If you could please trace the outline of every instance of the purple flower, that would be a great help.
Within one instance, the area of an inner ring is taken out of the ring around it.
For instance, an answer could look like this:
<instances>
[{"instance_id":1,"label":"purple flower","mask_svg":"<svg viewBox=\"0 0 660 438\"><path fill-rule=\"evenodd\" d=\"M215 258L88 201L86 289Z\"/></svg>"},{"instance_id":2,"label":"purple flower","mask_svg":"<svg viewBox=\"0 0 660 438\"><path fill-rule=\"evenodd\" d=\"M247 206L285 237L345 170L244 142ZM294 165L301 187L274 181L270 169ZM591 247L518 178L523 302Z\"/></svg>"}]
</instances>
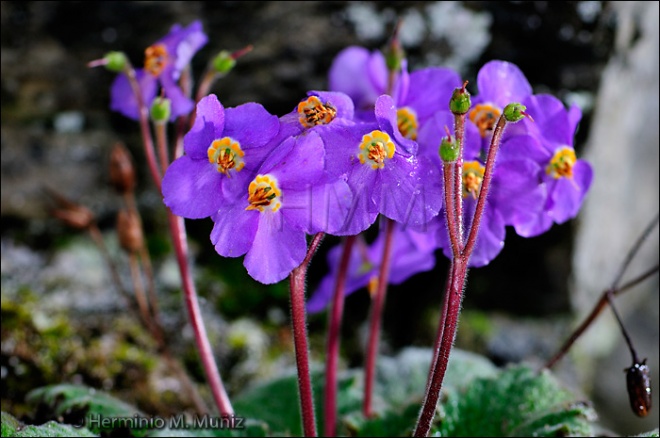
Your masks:
<instances>
[{"instance_id":1,"label":"purple flower","mask_svg":"<svg viewBox=\"0 0 660 438\"><path fill-rule=\"evenodd\" d=\"M351 202L351 192L344 181L329 179L324 169L325 154L322 140L315 132L303 136L289 137L274 149L261 166L242 196L235 200L221 203L217 213L212 216L214 223L211 238L217 252L225 257L237 257L245 254L244 264L249 274L258 281L269 284L281 281L303 261L307 250L306 233L312 234L322 231L332 231L342 225L344 218L333 216L332 211L347 210Z\"/></svg>"},{"instance_id":2,"label":"purple flower","mask_svg":"<svg viewBox=\"0 0 660 438\"><path fill-rule=\"evenodd\" d=\"M162 185L165 204L170 207L173 213L186 218L196 219L208 217L216 213L227 200L244 195L249 182L254 178L258 169L271 149L268 144L279 132L279 121L277 117L268 113L261 105L254 103L247 103L234 108L225 109L214 94L202 98L197 107L197 114L194 125L184 138L184 146L185 154L174 161L169 167L165 174Z\"/></svg>"},{"instance_id":3,"label":"purple flower","mask_svg":"<svg viewBox=\"0 0 660 438\"><path fill-rule=\"evenodd\" d=\"M356 124L325 133L324 140L327 154L326 167L332 176L346 180L354 195L347 234L356 234L364 229L363 224L372 224L379 213L400 223L415 226L421 226L431 220L438 212L442 204L442 191L441 176L438 169L425 160L418 161L416 157L417 143L402 136L397 128L396 109L393 99L387 95L383 95L376 101L375 112L376 122Z\"/></svg>"},{"instance_id":4,"label":"purple flower","mask_svg":"<svg viewBox=\"0 0 660 438\"><path fill-rule=\"evenodd\" d=\"M573 146L573 140L577 125L581 118L581 110L574 104L568 111L560 100L550 95L542 94L527 97L523 102L527 107L527 111L534 119L534 123L527 120L520 122L538 142L513 141L503 145L501 150L504 161L514 156L524 156L536 162L542 171L537 174L537 184L546 186L547 198L541 212L523 211L517 213L513 221L517 233L525 237L535 236L543 233L555 223L561 224L576 216L592 181L593 171L588 162L577 158Z\"/></svg>"},{"instance_id":5,"label":"purple flower","mask_svg":"<svg viewBox=\"0 0 660 438\"><path fill-rule=\"evenodd\" d=\"M364 47L350 46L341 51L334 59L329 71L329 86L330 90L342 92L348 95L352 100L358 113L358 119L373 120L373 107L379 96L386 93L388 77L388 71L383 54L379 51L370 51ZM399 81L395 81L394 87L398 87ZM396 95L393 89L391 94Z\"/></svg>"},{"instance_id":6,"label":"purple flower","mask_svg":"<svg viewBox=\"0 0 660 438\"><path fill-rule=\"evenodd\" d=\"M436 230L421 232L396 224L393 234L390 271L388 283L397 285L402 283L415 274L430 270L435 266L435 257L434 252L437 247L435 240ZM367 246L362 237L358 237L352 249L347 272L345 288L345 296L365 287L369 287L371 293L377 285L385 238L384 232L381 232L373 243ZM332 299L338 272L343 246L339 245L329 250L327 257L329 272L321 281L317 289L308 301L307 306L308 311L313 313L322 311Z\"/></svg>"},{"instance_id":7,"label":"purple flower","mask_svg":"<svg viewBox=\"0 0 660 438\"><path fill-rule=\"evenodd\" d=\"M504 61L495 60L484 64L478 73L477 78L478 95L472 97L472 106L468 114L469 123L476 126L481 137L481 149L485 152L488 148L494 127L505 106L514 102L520 103L533 93L531 86L521 70L514 64ZM504 136L511 136L521 132L520 124L508 126Z\"/></svg>"},{"instance_id":8,"label":"purple flower","mask_svg":"<svg viewBox=\"0 0 660 438\"><path fill-rule=\"evenodd\" d=\"M354 101L358 120L374 121L374 114L372 109L377 99L384 94L391 95L397 108L397 126L404 137L416 140L418 129L438 110L447 110L452 91L461 85L460 77L456 72L448 68L432 67L419 70L408 74L407 65L404 59L401 71L395 74L391 90L388 90L388 79L389 73L383 54L379 51L370 52L365 47L351 46L339 53L333 62L329 72L329 85L331 90L345 93Z\"/></svg>"},{"instance_id":9,"label":"purple flower","mask_svg":"<svg viewBox=\"0 0 660 438\"><path fill-rule=\"evenodd\" d=\"M135 69L136 77L140 86L143 102L148 109L155 98L159 93L159 88L163 89L164 96L171 101L171 120L175 120L179 116L187 114L194 108L194 101L186 96L177 83L184 69L190 62L195 53L207 43L208 39L202 29L201 21L195 21L185 28L175 24L166 36L145 50L145 59L144 68ZM111 109L119 112L127 117L135 120L139 119L139 108L137 99L126 75L122 73L117 75L111 89Z\"/></svg>"}]
</instances>

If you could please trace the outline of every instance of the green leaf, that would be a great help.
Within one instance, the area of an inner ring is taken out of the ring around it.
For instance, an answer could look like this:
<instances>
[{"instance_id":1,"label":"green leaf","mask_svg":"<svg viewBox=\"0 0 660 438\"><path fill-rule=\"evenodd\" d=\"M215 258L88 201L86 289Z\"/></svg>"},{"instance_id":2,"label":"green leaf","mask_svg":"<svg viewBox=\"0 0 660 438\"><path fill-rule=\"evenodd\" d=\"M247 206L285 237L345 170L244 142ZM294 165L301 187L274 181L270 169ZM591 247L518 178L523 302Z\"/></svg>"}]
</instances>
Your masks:
<instances>
[{"instance_id":1,"label":"green leaf","mask_svg":"<svg viewBox=\"0 0 660 438\"><path fill-rule=\"evenodd\" d=\"M382 398L381 403L394 408L406 406L411 403L422 401L432 358L432 353L431 349L415 348L410 347L403 350L395 357L379 357L376 379L376 391L375 398ZM464 387L474 379L478 377L491 377L497 374L497 367L489 360L483 356L458 349L452 349L443 385L443 392L454 392Z\"/></svg>"},{"instance_id":2,"label":"green leaf","mask_svg":"<svg viewBox=\"0 0 660 438\"><path fill-rule=\"evenodd\" d=\"M420 408L420 403L413 403L400 410L395 411L389 410L381 414L374 418L367 420L361 412L355 412L345 417L343 421L343 427L347 436L366 437L385 437L412 436L413 430L416 423Z\"/></svg>"},{"instance_id":3,"label":"green leaf","mask_svg":"<svg viewBox=\"0 0 660 438\"><path fill-rule=\"evenodd\" d=\"M2 436L5 437L11 436L16 437L93 437L97 436L86 428L82 427L76 427L51 421L39 426L31 425L24 425L11 415L2 411Z\"/></svg>"},{"instance_id":4,"label":"green leaf","mask_svg":"<svg viewBox=\"0 0 660 438\"><path fill-rule=\"evenodd\" d=\"M593 436L592 423L596 418L595 412L586 402L578 401L572 393L561 386L548 370L539 373L524 365L508 367L495 377L475 379L465 390L449 393L437 419L438 426L434 429L442 436L491 436L496 437L519 436Z\"/></svg>"},{"instance_id":5,"label":"green leaf","mask_svg":"<svg viewBox=\"0 0 660 438\"><path fill-rule=\"evenodd\" d=\"M1 411L1 436L3 437L14 436L18 428L20 428L21 424L17 419L8 413Z\"/></svg>"},{"instance_id":6,"label":"green leaf","mask_svg":"<svg viewBox=\"0 0 660 438\"><path fill-rule=\"evenodd\" d=\"M389 429L404 430L404 422L409 421L405 426L410 430L414 426L418 409L424 394L431 357L431 349L407 348L395 357L380 357L377 366L375 391L373 402L378 418L365 422L361 413L364 381L362 369L345 370L338 375L337 416L340 422L338 431L345 429L361 435L368 435L381 429L383 436L390 435ZM233 402L236 412L248 418L258 419L268 424L273 432L277 434L300 436L302 431L297 380L297 376L294 369L290 375L260 383L234 398ZM498 369L488 360L482 356L459 350L453 350L446 377L446 387L448 391L458 390L477 377L494 376ZM322 431L324 426L323 405L324 369L317 365L312 373L312 382L318 431Z\"/></svg>"},{"instance_id":7,"label":"green leaf","mask_svg":"<svg viewBox=\"0 0 660 438\"><path fill-rule=\"evenodd\" d=\"M82 385L60 384L35 389L26 396L28 403L47 409L55 417L60 417L73 424L86 424L95 434L107 429L100 424L100 420L110 420L114 418L131 418L135 416L149 418L136 408L106 393ZM143 436L148 428L129 428L134 436Z\"/></svg>"}]
</instances>

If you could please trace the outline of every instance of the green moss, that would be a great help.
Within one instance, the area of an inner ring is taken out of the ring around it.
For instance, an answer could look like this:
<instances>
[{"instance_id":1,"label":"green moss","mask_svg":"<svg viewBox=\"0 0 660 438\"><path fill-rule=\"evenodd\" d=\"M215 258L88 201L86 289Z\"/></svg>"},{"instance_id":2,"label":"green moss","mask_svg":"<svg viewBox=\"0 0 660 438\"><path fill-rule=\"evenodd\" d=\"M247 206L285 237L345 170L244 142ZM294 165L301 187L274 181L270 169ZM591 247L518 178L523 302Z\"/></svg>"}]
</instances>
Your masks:
<instances>
[{"instance_id":1,"label":"green moss","mask_svg":"<svg viewBox=\"0 0 660 438\"><path fill-rule=\"evenodd\" d=\"M160 406L160 394L150 394L149 375L154 372L161 358L156 354L155 346L150 337L138 323L126 315L112 320L105 318L80 320L71 318L65 314L47 314L36 305L35 293L25 289L16 294L21 301L11 299L3 294L1 307L2 327L2 364L7 368L7 374L3 381L2 393L3 407L11 406L11 411L17 415L29 414L29 408L23 404L23 396L36 387L73 381L82 381L94 387L111 387L119 391L127 388L130 397L149 406Z\"/></svg>"}]
</instances>

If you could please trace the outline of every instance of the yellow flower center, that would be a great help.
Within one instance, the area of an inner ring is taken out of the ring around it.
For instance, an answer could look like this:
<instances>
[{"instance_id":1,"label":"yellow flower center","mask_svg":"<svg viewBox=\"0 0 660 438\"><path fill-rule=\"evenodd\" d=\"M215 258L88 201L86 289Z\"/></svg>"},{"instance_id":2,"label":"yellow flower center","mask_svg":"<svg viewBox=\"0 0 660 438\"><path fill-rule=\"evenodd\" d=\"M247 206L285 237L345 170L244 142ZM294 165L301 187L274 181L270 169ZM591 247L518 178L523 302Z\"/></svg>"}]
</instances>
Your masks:
<instances>
[{"instance_id":1,"label":"yellow flower center","mask_svg":"<svg viewBox=\"0 0 660 438\"><path fill-rule=\"evenodd\" d=\"M471 196L475 199L478 197L484 175L485 167L476 161L468 161L463 164L462 181L462 194L464 198Z\"/></svg>"},{"instance_id":2,"label":"yellow flower center","mask_svg":"<svg viewBox=\"0 0 660 438\"><path fill-rule=\"evenodd\" d=\"M469 118L478 128L482 138L486 136L490 132L491 132L501 114L501 110L490 104L478 104L469 112Z\"/></svg>"},{"instance_id":3,"label":"yellow flower center","mask_svg":"<svg viewBox=\"0 0 660 438\"><path fill-rule=\"evenodd\" d=\"M277 184L277 180L272 175L259 175L249 184L248 191L248 201L250 205L246 206L246 210L259 210L261 213L267 210L275 212L281 207L280 199L282 194Z\"/></svg>"},{"instance_id":4,"label":"yellow flower center","mask_svg":"<svg viewBox=\"0 0 660 438\"><path fill-rule=\"evenodd\" d=\"M156 44L149 47L145 50L145 61L144 68L155 77L159 76L167 64L169 55L168 54L166 46L163 44Z\"/></svg>"},{"instance_id":5,"label":"yellow flower center","mask_svg":"<svg viewBox=\"0 0 660 438\"><path fill-rule=\"evenodd\" d=\"M568 178L573 178L573 167L577 159L573 149L565 146L557 150L551 160L546 169L546 174L553 176L556 180L563 177Z\"/></svg>"},{"instance_id":6,"label":"yellow flower center","mask_svg":"<svg viewBox=\"0 0 660 438\"><path fill-rule=\"evenodd\" d=\"M417 135L418 123L416 115L411 109L405 107L397 110L397 125L399 130L403 136L409 139L413 140L417 140Z\"/></svg>"},{"instance_id":7,"label":"yellow flower center","mask_svg":"<svg viewBox=\"0 0 660 438\"><path fill-rule=\"evenodd\" d=\"M224 138L214 140L207 151L209 162L217 165L217 171L230 177L230 170L237 172L243 169L244 165L243 158L245 154L240 147L239 143L229 137L224 137Z\"/></svg>"},{"instance_id":8,"label":"yellow flower center","mask_svg":"<svg viewBox=\"0 0 660 438\"><path fill-rule=\"evenodd\" d=\"M297 111L299 115L299 120L303 127L308 128L323 124L328 124L336 117L337 111L330 103L323 104L317 96L311 96L306 100L298 104Z\"/></svg>"},{"instance_id":9,"label":"yellow flower center","mask_svg":"<svg viewBox=\"0 0 660 438\"><path fill-rule=\"evenodd\" d=\"M386 158L392 158L396 149L395 145L391 140L388 134L382 131L375 130L370 133L363 136L359 148L359 152L358 156L361 164L368 164L374 169L382 169Z\"/></svg>"}]
</instances>

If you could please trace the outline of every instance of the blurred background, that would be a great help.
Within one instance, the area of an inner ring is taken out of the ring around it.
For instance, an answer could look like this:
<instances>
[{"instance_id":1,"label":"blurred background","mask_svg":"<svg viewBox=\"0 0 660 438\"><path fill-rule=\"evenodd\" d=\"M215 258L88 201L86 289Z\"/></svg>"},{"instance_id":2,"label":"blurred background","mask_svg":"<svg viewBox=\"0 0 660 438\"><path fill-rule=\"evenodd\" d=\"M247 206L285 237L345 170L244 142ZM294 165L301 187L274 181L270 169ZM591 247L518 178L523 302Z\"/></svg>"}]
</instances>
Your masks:
<instances>
[{"instance_id":1,"label":"blurred background","mask_svg":"<svg viewBox=\"0 0 660 438\"><path fill-rule=\"evenodd\" d=\"M584 114L575 141L576 152L594 166L594 183L578 217L536 238L522 239L509 230L503 252L488 266L470 271L456 346L485 355L499 365L522 361L541 363L550 358L612 283L630 247L658 211L659 24L658 2L415 2L182 2L1 2L1 6L2 130L1 216L2 226L2 410L27 418L32 414L23 397L29 390L49 383L76 382L107 389L153 414L187 409L191 400L181 400L176 380L158 365L152 342L129 317L111 282L105 263L88 235L67 227L51 215L52 200L43 190L46 186L93 211L105 242L128 280L129 272L117 243L115 220L121 201L109 183L109 154L114 143L123 142L134 158L138 173L137 197L153 260L165 328L172 345L207 398L182 301L176 265L168 240L165 210L147 172L137 123L109 110L109 91L114 75L102 68L90 69L85 65L112 50L124 51L136 66L142 62L144 49L167 33L172 25L201 20L210 42L193 58L193 73L197 79L210 59L221 50L236 51L250 44L254 47L213 89L226 108L255 100L279 116L291 111L308 90L327 90L327 71L336 53L352 44L380 50L386 43L397 20L402 20L400 37L412 70L433 65L453 67L474 86L479 67L497 58L518 64L537 93L546 92L580 106ZM266 288L245 274L241 259L219 258L209 241L211 220L187 221L195 274L206 322L230 394L293 363L288 320L288 288L286 282ZM623 369L631 365L630 355L610 310L606 309L554 370L566 384L594 402L606 434L630 435L658 428L658 408L641 420L629 410ZM388 290L381 352L392 355L406 346L432 346L448 262L438 251L436 267ZM615 300L641 359L647 357L655 386L658 381L658 279L657 274ZM342 342L343 367L361 366L370 299L365 289L347 297ZM624 283L658 263L657 225L624 275ZM326 313L309 316L313 357L323 360ZM326 270L325 255L340 240L328 236L310 269L309 292L313 291Z\"/></svg>"}]
</instances>

